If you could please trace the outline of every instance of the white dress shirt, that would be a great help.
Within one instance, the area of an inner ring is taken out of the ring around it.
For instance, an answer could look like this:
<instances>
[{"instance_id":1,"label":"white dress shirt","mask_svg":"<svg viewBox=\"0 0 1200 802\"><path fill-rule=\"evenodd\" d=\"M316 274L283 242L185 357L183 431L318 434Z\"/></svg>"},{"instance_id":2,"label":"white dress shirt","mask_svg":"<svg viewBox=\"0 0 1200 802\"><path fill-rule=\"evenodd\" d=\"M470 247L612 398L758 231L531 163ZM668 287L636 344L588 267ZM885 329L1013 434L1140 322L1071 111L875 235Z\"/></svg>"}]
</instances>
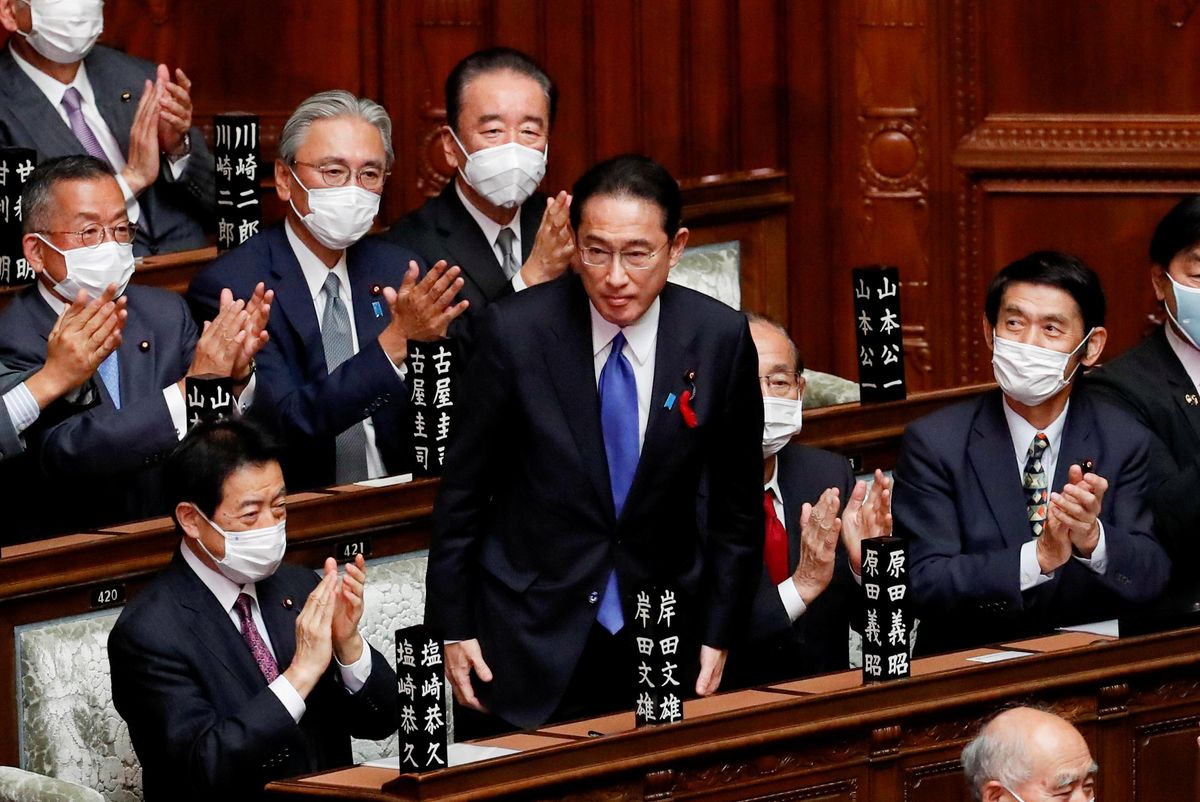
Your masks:
<instances>
[{"instance_id":1,"label":"white dress shirt","mask_svg":"<svg viewBox=\"0 0 1200 802\"><path fill-rule=\"evenodd\" d=\"M622 352L629 361L633 370L637 392L639 453L645 435L649 414L655 367L655 354L661 305L657 296L649 308L636 322L623 328L606 321L589 301L596 382L598 387L601 373L610 353L612 340L618 332L624 332L626 343Z\"/></svg>"},{"instance_id":2,"label":"white dress shirt","mask_svg":"<svg viewBox=\"0 0 1200 802\"><path fill-rule=\"evenodd\" d=\"M1060 492L1052 486L1060 453L1063 432L1070 403L1069 399L1061 414L1045 428L1039 430L1014 411L1005 400L1002 404L1011 437L1019 475L1023 475L1030 445L1039 432L1045 434L1048 444L1042 455L1041 461L1048 481L1048 492ZM1042 574L1036 551L1037 539L1030 539L1021 546L1019 579L1021 591L1025 591L1052 579L1055 574ZM1097 574L1103 574L1107 566L1107 556L1103 523L1098 520L1099 538L1091 558L1072 557Z\"/></svg>"},{"instance_id":3,"label":"white dress shirt","mask_svg":"<svg viewBox=\"0 0 1200 802\"><path fill-rule=\"evenodd\" d=\"M21 383L7 391L3 396L4 405L17 435L21 435L25 430L35 422L40 415L40 407L25 383Z\"/></svg>"},{"instance_id":4,"label":"white dress shirt","mask_svg":"<svg viewBox=\"0 0 1200 802\"><path fill-rule=\"evenodd\" d=\"M1172 350L1180 361L1196 389L1200 393L1200 350L1194 347L1177 333L1171 323L1164 323L1166 338Z\"/></svg>"},{"instance_id":5,"label":"white dress shirt","mask_svg":"<svg viewBox=\"0 0 1200 802\"><path fill-rule=\"evenodd\" d=\"M470 202L462 190L458 180L454 181L455 190L462 204L479 227L496 255L498 264L503 266L504 258L502 246L498 240L501 230L507 228L515 234L512 244L512 256L518 269L510 281L514 291L520 292L528 287L521 277L522 253L520 220L521 216L519 206L513 217L507 225L502 226L490 218Z\"/></svg>"},{"instance_id":6,"label":"white dress shirt","mask_svg":"<svg viewBox=\"0 0 1200 802\"><path fill-rule=\"evenodd\" d=\"M807 607L790 575L776 585L782 603L790 621L794 622L807 611ZM764 484L764 491L771 491L774 512L782 528L786 534L786 522L781 490L778 479L778 460L776 458L770 479Z\"/></svg>"},{"instance_id":7,"label":"white dress shirt","mask_svg":"<svg viewBox=\"0 0 1200 802\"><path fill-rule=\"evenodd\" d=\"M346 310L349 321L353 353L357 355L360 351L345 250L333 267L327 267L302 241L292 228L292 223L289 219L285 225L287 239L298 262L312 298L319 327L323 325L323 317L326 300L324 284L330 272L336 273L340 281L339 296ZM372 479L387 476L387 471L377 445L375 429L372 418L368 416L362 420L366 436L366 455L368 478ZM407 372L405 365L397 366L388 358L398 377L403 380Z\"/></svg>"},{"instance_id":8,"label":"white dress shirt","mask_svg":"<svg viewBox=\"0 0 1200 802\"><path fill-rule=\"evenodd\" d=\"M274 658L276 654L258 602L255 584L239 585L206 565L185 545L181 543L180 550L186 564L212 593L220 605L225 609L237 631L241 633L241 622L234 603L242 592L252 596L251 617L266 646ZM268 686L288 711L297 724L307 710L305 701L282 673L289 666L278 666L280 673ZM342 665L334 655L334 661L338 667L344 686L349 693L356 693L364 686L371 670L371 652L364 638L362 654L359 660L349 666Z\"/></svg>"}]
</instances>

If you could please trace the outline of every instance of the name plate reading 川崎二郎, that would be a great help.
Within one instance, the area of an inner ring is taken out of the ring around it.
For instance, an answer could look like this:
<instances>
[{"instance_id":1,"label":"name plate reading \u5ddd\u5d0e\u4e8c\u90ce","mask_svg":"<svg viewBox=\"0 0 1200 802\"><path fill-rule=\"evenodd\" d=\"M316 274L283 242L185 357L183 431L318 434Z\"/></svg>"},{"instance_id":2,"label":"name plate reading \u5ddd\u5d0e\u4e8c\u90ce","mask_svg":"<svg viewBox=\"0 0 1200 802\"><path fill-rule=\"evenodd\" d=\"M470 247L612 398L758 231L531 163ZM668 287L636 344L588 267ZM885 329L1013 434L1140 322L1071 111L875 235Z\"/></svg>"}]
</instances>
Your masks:
<instances>
[{"instance_id":1,"label":"name plate reading \u5ddd\u5d0e\u4e8c\u90ce","mask_svg":"<svg viewBox=\"0 0 1200 802\"><path fill-rule=\"evenodd\" d=\"M224 251L238 246L259 232L261 223L260 180L262 176L258 146L260 125L258 115L239 113L228 113L214 116L214 145L215 183L217 198L217 244L219 250Z\"/></svg>"},{"instance_id":2,"label":"name plate reading \u5ddd\u5d0e\u4e8c\u90ce","mask_svg":"<svg viewBox=\"0 0 1200 802\"><path fill-rule=\"evenodd\" d=\"M457 398L458 366L459 357L456 342L450 339L433 342L420 342L410 341L408 361L413 421L414 476L440 476L452 434L453 414Z\"/></svg>"},{"instance_id":3,"label":"name plate reading \u5ddd\u5d0e\u4e8c\u90ce","mask_svg":"<svg viewBox=\"0 0 1200 802\"><path fill-rule=\"evenodd\" d=\"M853 271L855 325L861 401L865 403L892 400L903 400L906 396L902 329L901 325L898 268L887 266L856 267Z\"/></svg>"},{"instance_id":4,"label":"name plate reading \u5ddd\u5d0e\u4e8c\u90ce","mask_svg":"<svg viewBox=\"0 0 1200 802\"><path fill-rule=\"evenodd\" d=\"M674 588L658 585L649 585L639 589L635 597L634 615L630 625L636 652L636 683L635 718L637 727L681 721L683 717L683 693L681 655L689 653L681 647L679 595Z\"/></svg>"},{"instance_id":5,"label":"name plate reading \u5ddd\u5d0e\u4e8c\u90ce","mask_svg":"<svg viewBox=\"0 0 1200 802\"><path fill-rule=\"evenodd\" d=\"M908 603L908 556L905 541L894 536L862 540L861 572L865 605L862 640L863 658L863 678L865 683L906 678L910 673L910 650L912 626Z\"/></svg>"},{"instance_id":6,"label":"name plate reading \u5ddd\u5d0e\u4e8c\u90ce","mask_svg":"<svg viewBox=\"0 0 1200 802\"><path fill-rule=\"evenodd\" d=\"M447 731L444 708L444 685L443 642L430 627L419 625L396 630L396 669L400 707L397 745L400 771L404 773L419 773L447 767L448 758Z\"/></svg>"}]
</instances>

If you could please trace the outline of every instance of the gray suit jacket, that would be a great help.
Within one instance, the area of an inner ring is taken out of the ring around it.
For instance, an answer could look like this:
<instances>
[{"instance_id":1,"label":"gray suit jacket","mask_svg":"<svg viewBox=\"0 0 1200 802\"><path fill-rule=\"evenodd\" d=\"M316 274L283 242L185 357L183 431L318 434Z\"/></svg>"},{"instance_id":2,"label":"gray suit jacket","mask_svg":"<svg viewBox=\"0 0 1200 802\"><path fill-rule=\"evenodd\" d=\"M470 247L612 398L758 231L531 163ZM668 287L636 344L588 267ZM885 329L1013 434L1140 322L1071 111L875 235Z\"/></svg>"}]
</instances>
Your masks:
<instances>
[{"instance_id":1,"label":"gray suit jacket","mask_svg":"<svg viewBox=\"0 0 1200 802\"><path fill-rule=\"evenodd\" d=\"M175 181L164 156L157 181L137 198L142 212L135 249L137 256L203 247L208 244L204 229L213 227L215 212L214 162L199 128L190 129L191 154L183 175ZM18 66L8 47L0 50L0 145L35 149L39 162L54 157L87 153L76 137L41 91ZM129 146L129 133L145 80L155 78L155 64L102 46L96 46L83 61L101 114L125 155Z\"/></svg>"},{"instance_id":2,"label":"gray suit jacket","mask_svg":"<svg viewBox=\"0 0 1200 802\"><path fill-rule=\"evenodd\" d=\"M3 395L16 386L24 379L25 374L0 363L0 461L24 452L24 445L20 438L10 417L6 406L3 402Z\"/></svg>"}]
</instances>

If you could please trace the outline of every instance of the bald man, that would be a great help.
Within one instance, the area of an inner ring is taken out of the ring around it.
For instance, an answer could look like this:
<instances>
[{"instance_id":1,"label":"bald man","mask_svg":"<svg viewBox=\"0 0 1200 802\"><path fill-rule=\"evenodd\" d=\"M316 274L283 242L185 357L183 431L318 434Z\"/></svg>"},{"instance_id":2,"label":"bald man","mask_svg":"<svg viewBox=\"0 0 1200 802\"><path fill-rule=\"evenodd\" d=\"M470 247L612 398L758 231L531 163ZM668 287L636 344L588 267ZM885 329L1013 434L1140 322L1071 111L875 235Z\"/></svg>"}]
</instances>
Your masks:
<instances>
[{"instance_id":1,"label":"bald man","mask_svg":"<svg viewBox=\"0 0 1200 802\"><path fill-rule=\"evenodd\" d=\"M1083 737L1073 725L1055 714L1028 707L1020 707L1007 710L995 716L963 750L961 761L974 798L983 802L1013 801L1018 802L1089 802L1094 799L1095 780L1098 768Z\"/></svg>"}]
</instances>

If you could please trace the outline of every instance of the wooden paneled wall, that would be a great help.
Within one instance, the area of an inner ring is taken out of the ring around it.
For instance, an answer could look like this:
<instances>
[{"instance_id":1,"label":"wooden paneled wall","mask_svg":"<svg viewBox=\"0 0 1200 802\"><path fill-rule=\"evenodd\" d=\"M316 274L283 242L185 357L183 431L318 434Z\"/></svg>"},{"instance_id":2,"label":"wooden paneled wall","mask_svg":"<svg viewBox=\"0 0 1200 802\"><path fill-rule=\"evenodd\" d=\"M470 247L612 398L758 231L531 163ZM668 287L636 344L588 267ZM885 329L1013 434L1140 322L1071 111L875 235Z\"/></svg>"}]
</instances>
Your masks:
<instances>
[{"instance_id":1,"label":"wooden paneled wall","mask_svg":"<svg viewBox=\"0 0 1200 802\"><path fill-rule=\"evenodd\" d=\"M988 279L1004 263L1036 248L1072 249L1101 272L1111 299L1110 356L1139 340L1156 309L1147 279L1145 249L1155 221L1181 194L1200 190L1200 81L1191 56L1200 50L1200 14L1194 1L1172 0L1096 4L1093 0L827 0L320 0L108 0L106 40L133 53L183 66L194 79L197 115L244 108L263 115L268 156L279 127L298 100L317 90L340 86L380 99L394 117L397 160L383 212L389 221L439 189L446 177L435 135L443 120L441 83L456 59L479 47L500 43L525 49L543 62L561 87L561 104L551 143L547 190L567 187L590 162L627 150L647 151L690 184L763 170L786 176L787 236L783 314L812 366L855 377L849 269L880 261L901 267L909 384L922 390L991 379L979 312Z\"/></svg>"}]
</instances>

